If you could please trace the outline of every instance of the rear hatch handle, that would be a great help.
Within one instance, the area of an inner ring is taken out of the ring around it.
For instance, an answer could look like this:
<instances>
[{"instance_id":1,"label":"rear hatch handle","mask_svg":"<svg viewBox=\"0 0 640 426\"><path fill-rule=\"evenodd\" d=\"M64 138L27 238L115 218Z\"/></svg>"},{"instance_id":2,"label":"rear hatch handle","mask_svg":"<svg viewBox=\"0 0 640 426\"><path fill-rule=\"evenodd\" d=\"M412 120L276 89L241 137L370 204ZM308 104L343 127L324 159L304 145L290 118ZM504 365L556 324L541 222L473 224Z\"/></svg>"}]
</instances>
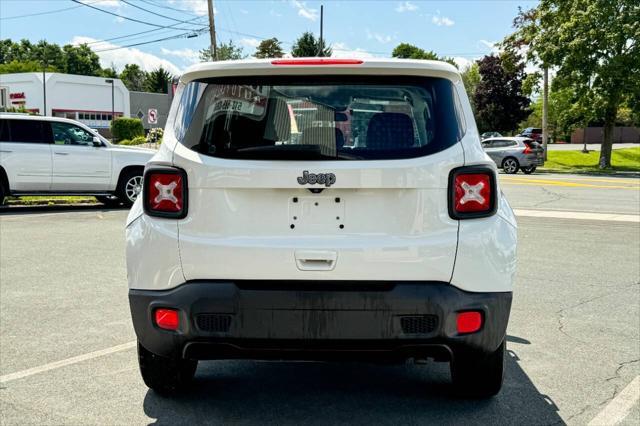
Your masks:
<instances>
[{"instance_id":1,"label":"rear hatch handle","mask_svg":"<svg viewBox=\"0 0 640 426\"><path fill-rule=\"evenodd\" d=\"M337 261L337 252L329 250L295 250L295 256L296 264L299 270L304 271L330 271L334 269Z\"/></svg>"}]
</instances>

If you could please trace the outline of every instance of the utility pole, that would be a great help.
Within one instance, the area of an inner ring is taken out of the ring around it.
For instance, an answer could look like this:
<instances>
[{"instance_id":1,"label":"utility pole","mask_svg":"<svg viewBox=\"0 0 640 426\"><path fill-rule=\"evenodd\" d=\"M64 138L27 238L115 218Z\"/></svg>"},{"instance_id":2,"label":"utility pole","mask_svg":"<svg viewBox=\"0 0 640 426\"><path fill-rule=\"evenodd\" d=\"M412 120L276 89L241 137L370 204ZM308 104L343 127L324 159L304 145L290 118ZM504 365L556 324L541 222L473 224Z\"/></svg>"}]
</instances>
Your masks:
<instances>
[{"instance_id":1,"label":"utility pole","mask_svg":"<svg viewBox=\"0 0 640 426\"><path fill-rule=\"evenodd\" d=\"M545 66L543 72L543 100L542 129L542 139L544 152L544 156L545 162L547 159L547 154L548 132L548 67Z\"/></svg>"},{"instance_id":2,"label":"utility pole","mask_svg":"<svg viewBox=\"0 0 640 426\"><path fill-rule=\"evenodd\" d=\"M43 111L42 116L47 116L46 95L46 68L47 64L45 54L45 50L43 47L43 66L42 70L43 90Z\"/></svg>"},{"instance_id":3,"label":"utility pole","mask_svg":"<svg viewBox=\"0 0 640 426\"><path fill-rule=\"evenodd\" d=\"M323 5L321 5L320 14L320 33L319 48L319 52L318 56L323 57L324 55L324 49L323 28Z\"/></svg>"},{"instance_id":4,"label":"utility pole","mask_svg":"<svg viewBox=\"0 0 640 426\"><path fill-rule=\"evenodd\" d=\"M215 28L214 11L213 0L208 0L208 8L209 24L211 44L211 53L213 61L217 61L217 50L216 37Z\"/></svg>"},{"instance_id":5,"label":"utility pole","mask_svg":"<svg viewBox=\"0 0 640 426\"><path fill-rule=\"evenodd\" d=\"M46 94L46 63L43 67L42 75L43 83L43 111L42 115L45 116L47 115Z\"/></svg>"},{"instance_id":6,"label":"utility pole","mask_svg":"<svg viewBox=\"0 0 640 426\"><path fill-rule=\"evenodd\" d=\"M114 79L107 79L106 78L105 83L111 84L111 108L112 112L111 119L111 124L110 129L112 133L111 136L111 140L112 144L114 143L113 128L113 124L115 120L115 106L114 98L115 100L114 91Z\"/></svg>"}]
</instances>

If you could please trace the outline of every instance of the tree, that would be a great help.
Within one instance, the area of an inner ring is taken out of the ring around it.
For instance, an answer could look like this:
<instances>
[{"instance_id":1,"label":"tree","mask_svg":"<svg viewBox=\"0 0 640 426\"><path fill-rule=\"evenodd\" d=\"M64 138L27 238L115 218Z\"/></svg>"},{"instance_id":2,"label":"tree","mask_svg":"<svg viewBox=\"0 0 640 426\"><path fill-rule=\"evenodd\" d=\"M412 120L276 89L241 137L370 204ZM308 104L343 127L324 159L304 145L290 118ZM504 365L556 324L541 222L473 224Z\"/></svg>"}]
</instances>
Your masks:
<instances>
[{"instance_id":1,"label":"tree","mask_svg":"<svg viewBox=\"0 0 640 426\"><path fill-rule=\"evenodd\" d=\"M474 62L466 69L461 73L462 78L465 89L470 101L472 109L475 116L476 110L474 99L476 91L481 79L478 63Z\"/></svg>"},{"instance_id":2,"label":"tree","mask_svg":"<svg viewBox=\"0 0 640 426\"><path fill-rule=\"evenodd\" d=\"M599 168L610 168L613 130L620 106L627 102L631 102L640 91L640 9L636 0L542 0L536 8L520 12L514 23L517 31L502 42L508 49L515 50L527 47L528 59L543 66L556 69L556 85L573 88L581 106L592 114L593 118L602 119L604 126L604 136L599 161Z\"/></svg>"},{"instance_id":3,"label":"tree","mask_svg":"<svg viewBox=\"0 0 640 426\"><path fill-rule=\"evenodd\" d=\"M217 49L217 61L236 60L243 59L246 57L241 46L237 46L232 39L227 43L222 43L218 44ZM210 48L200 50L199 56L201 61L214 61L211 50Z\"/></svg>"},{"instance_id":4,"label":"tree","mask_svg":"<svg viewBox=\"0 0 640 426\"><path fill-rule=\"evenodd\" d=\"M107 78L118 78L118 74L117 71L113 65L111 67L105 68L101 70L101 76Z\"/></svg>"},{"instance_id":5,"label":"tree","mask_svg":"<svg viewBox=\"0 0 640 426\"><path fill-rule=\"evenodd\" d=\"M585 126L589 118L588 114L577 101L575 92L570 88L559 88L553 83L549 92L548 109L548 128L551 139L555 141L561 140L568 141L571 134L576 128ZM534 127L541 127L542 119L542 97L539 96L531 106L532 113L524 121L520 123L519 128Z\"/></svg>"},{"instance_id":6,"label":"tree","mask_svg":"<svg viewBox=\"0 0 640 426\"><path fill-rule=\"evenodd\" d=\"M42 72L43 68L42 63L37 61L20 61L14 60L8 63L0 64L0 74L18 73L31 72ZM46 69L47 72L59 72L56 68L52 66L47 66Z\"/></svg>"},{"instance_id":7,"label":"tree","mask_svg":"<svg viewBox=\"0 0 640 426\"><path fill-rule=\"evenodd\" d=\"M281 43L276 37L264 40L257 46L256 52L254 55L255 57L260 59L265 58L280 58L284 56L284 52L282 48Z\"/></svg>"},{"instance_id":8,"label":"tree","mask_svg":"<svg viewBox=\"0 0 640 426\"><path fill-rule=\"evenodd\" d=\"M482 131L497 131L510 132L516 129L519 123L528 116L530 112L529 108L530 100L522 94L522 84L525 77L524 68L524 63L513 58L512 55L500 56L486 56L478 61L478 69L481 79L477 86L474 96L478 126Z\"/></svg>"},{"instance_id":9,"label":"tree","mask_svg":"<svg viewBox=\"0 0 640 426\"><path fill-rule=\"evenodd\" d=\"M101 71L98 55L91 50L85 43L78 46L66 45L62 48L65 56L65 67L64 71L69 74L73 74L93 76L99 76Z\"/></svg>"},{"instance_id":10,"label":"tree","mask_svg":"<svg viewBox=\"0 0 640 426\"><path fill-rule=\"evenodd\" d=\"M65 70L65 63L66 59L63 50L59 45L42 40L32 47L30 59L39 61L53 67L58 70Z\"/></svg>"},{"instance_id":11,"label":"tree","mask_svg":"<svg viewBox=\"0 0 640 426\"><path fill-rule=\"evenodd\" d=\"M147 73L140 68L137 64L126 64L123 70L120 74L120 78L126 86L128 90L133 91L143 91L146 78L147 78Z\"/></svg>"},{"instance_id":12,"label":"tree","mask_svg":"<svg viewBox=\"0 0 640 426\"><path fill-rule=\"evenodd\" d=\"M406 59L434 60L447 62L453 65L457 68L457 65L452 58L438 56L435 52L431 51L427 51L423 49L408 43L402 43L396 46L392 52L392 57L397 58Z\"/></svg>"},{"instance_id":13,"label":"tree","mask_svg":"<svg viewBox=\"0 0 640 426\"><path fill-rule=\"evenodd\" d=\"M144 83L144 89L149 92L158 93L168 93L168 87L171 82L173 77L168 71L161 67L160 67L148 73Z\"/></svg>"},{"instance_id":14,"label":"tree","mask_svg":"<svg viewBox=\"0 0 640 426\"><path fill-rule=\"evenodd\" d=\"M312 32L304 32L295 42L292 47L292 56L297 57L315 57L319 56L328 57L332 56L332 51L331 47L327 47L325 42L321 52L320 40L315 38Z\"/></svg>"}]
</instances>

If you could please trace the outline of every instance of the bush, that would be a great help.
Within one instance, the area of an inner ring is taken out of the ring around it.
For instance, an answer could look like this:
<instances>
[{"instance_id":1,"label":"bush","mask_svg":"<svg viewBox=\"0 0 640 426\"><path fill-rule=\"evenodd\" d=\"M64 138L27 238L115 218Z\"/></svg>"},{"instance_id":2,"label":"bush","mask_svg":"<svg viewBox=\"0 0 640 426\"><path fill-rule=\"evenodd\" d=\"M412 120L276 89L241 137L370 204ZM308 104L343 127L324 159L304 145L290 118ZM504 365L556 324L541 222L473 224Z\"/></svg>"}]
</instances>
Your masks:
<instances>
[{"instance_id":1,"label":"bush","mask_svg":"<svg viewBox=\"0 0 640 426\"><path fill-rule=\"evenodd\" d=\"M161 128L151 128L147 136L147 141L150 143L155 143L159 144L162 143L163 135L163 129Z\"/></svg>"},{"instance_id":2,"label":"bush","mask_svg":"<svg viewBox=\"0 0 640 426\"><path fill-rule=\"evenodd\" d=\"M138 136L144 136L144 130L143 125L141 120L136 118L128 118L123 117L113 120L111 126L111 131L116 141L120 141L128 139L132 139Z\"/></svg>"},{"instance_id":3,"label":"bush","mask_svg":"<svg viewBox=\"0 0 640 426\"><path fill-rule=\"evenodd\" d=\"M131 144L133 145L137 145L147 143L147 140L145 136L137 136L131 140Z\"/></svg>"},{"instance_id":4,"label":"bush","mask_svg":"<svg viewBox=\"0 0 640 426\"><path fill-rule=\"evenodd\" d=\"M119 141L119 145L138 145L142 144L147 143L147 139L143 136L137 136L130 140L127 139L120 142Z\"/></svg>"}]
</instances>

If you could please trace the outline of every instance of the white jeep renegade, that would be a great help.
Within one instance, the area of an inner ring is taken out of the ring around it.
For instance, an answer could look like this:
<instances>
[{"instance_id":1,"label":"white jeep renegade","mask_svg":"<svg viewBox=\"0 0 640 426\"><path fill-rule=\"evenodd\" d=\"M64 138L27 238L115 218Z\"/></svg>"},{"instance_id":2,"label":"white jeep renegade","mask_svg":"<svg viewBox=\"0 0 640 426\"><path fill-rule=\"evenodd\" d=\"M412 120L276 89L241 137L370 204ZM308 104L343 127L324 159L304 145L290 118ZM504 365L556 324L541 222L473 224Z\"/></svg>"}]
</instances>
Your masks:
<instances>
[{"instance_id":1,"label":"white jeep renegade","mask_svg":"<svg viewBox=\"0 0 640 426\"><path fill-rule=\"evenodd\" d=\"M198 360L227 359L262 359L396 361L431 359L450 362L454 386L461 394L484 397L496 394L502 385L506 333L516 261L516 220L498 186L495 163L484 153L459 72L449 64L430 61L314 58L239 61L199 64L189 69L180 80L159 153L146 165L143 189L128 218L126 232L130 308L137 337L140 371L147 386L164 394L182 389L194 375Z\"/></svg>"}]
</instances>

